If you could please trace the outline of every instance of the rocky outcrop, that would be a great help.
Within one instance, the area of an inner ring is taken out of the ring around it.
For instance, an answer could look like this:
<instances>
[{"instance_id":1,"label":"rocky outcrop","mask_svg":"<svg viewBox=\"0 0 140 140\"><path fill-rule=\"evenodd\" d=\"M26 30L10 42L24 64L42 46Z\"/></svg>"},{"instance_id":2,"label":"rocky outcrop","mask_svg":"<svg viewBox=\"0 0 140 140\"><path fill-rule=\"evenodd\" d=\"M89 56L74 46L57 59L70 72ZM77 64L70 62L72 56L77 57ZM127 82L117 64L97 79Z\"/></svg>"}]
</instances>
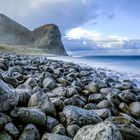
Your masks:
<instances>
[{"instance_id":1,"label":"rocky outcrop","mask_svg":"<svg viewBox=\"0 0 140 140\"><path fill-rule=\"evenodd\" d=\"M13 46L21 47L25 46L30 47L42 49L47 53L50 54L63 55L67 55L67 54L64 48L63 44L61 40L61 34L59 30L58 26L57 26L53 24L47 24L38 28L34 29L36 30L31 31L25 27L12 20L6 16L2 14L0 14L0 45Z\"/></svg>"},{"instance_id":2,"label":"rocky outcrop","mask_svg":"<svg viewBox=\"0 0 140 140\"><path fill-rule=\"evenodd\" d=\"M29 44L31 39L31 31L25 27L24 27L21 25L17 23L9 18L2 14L0 14L0 44L15 45L22 45Z\"/></svg>"},{"instance_id":3,"label":"rocky outcrop","mask_svg":"<svg viewBox=\"0 0 140 140\"><path fill-rule=\"evenodd\" d=\"M32 31L33 42L33 46L38 47L36 48L41 48L46 50L46 52L53 54L62 55L66 55L66 52L64 48L63 44L61 40L61 36L58 26L57 26L53 24L48 24L46 25L45 25L35 29L36 30Z\"/></svg>"}]
</instances>

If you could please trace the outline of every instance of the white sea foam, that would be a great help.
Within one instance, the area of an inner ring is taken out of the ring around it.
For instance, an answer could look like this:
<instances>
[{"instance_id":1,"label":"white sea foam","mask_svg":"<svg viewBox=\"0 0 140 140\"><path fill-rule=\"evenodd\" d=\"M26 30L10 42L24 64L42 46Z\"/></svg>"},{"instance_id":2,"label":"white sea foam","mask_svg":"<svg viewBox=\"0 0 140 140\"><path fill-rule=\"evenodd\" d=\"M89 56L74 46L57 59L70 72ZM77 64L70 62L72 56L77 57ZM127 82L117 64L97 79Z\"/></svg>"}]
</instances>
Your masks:
<instances>
[{"instance_id":1,"label":"white sea foam","mask_svg":"<svg viewBox=\"0 0 140 140\"><path fill-rule=\"evenodd\" d=\"M85 67L89 66L96 69L101 68L109 75L115 76L119 76L120 78L120 80L128 79L133 81L134 82L138 85L139 88L140 86L140 77L139 70L134 70L130 69L127 67L120 65L122 66L109 64L101 61L92 60L82 59L81 58L83 57L50 57L50 59L61 60L65 62L71 62L77 64L78 64L83 67Z\"/></svg>"}]
</instances>

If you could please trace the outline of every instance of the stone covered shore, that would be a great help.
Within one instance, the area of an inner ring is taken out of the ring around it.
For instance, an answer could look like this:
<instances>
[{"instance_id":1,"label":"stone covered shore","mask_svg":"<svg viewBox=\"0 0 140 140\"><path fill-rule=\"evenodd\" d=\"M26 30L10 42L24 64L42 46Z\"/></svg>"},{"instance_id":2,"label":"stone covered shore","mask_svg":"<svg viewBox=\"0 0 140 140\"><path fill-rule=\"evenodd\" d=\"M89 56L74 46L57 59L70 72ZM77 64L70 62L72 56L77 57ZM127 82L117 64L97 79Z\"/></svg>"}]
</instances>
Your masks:
<instances>
[{"instance_id":1,"label":"stone covered shore","mask_svg":"<svg viewBox=\"0 0 140 140\"><path fill-rule=\"evenodd\" d=\"M140 90L134 82L127 80L120 81L118 76L107 76L106 71L102 72L90 67L81 67L76 64L60 61L47 59L46 57L36 56L28 56L12 54L0 54L0 140L73 140L140 140Z\"/></svg>"}]
</instances>

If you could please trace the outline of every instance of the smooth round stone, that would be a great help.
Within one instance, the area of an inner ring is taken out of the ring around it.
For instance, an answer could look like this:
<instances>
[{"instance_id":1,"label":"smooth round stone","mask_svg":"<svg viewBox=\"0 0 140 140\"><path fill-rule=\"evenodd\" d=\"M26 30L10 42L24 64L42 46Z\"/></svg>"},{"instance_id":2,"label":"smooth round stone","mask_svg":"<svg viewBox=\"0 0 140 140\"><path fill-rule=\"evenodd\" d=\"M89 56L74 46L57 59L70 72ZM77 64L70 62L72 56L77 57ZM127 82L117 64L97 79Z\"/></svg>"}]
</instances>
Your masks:
<instances>
[{"instance_id":1,"label":"smooth round stone","mask_svg":"<svg viewBox=\"0 0 140 140\"><path fill-rule=\"evenodd\" d=\"M109 100L103 100L99 102L99 103L95 106L100 109L103 108L109 108L109 109L113 107L114 106L112 102Z\"/></svg>"},{"instance_id":2,"label":"smooth round stone","mask_svg":"<svg viewBox=\"0 0 140 140\"><path fill-rule=\"evenodd\" d=\"M97 109L93 111L98 115L96 116L98 116L103 119L105 119L111 116L111 112L110 109L104 108L102 109ZM90 110L89 109L89 111L90 111Z\"/></svg>"},{"instance_id":3,"label":"smooth round stone","mask_svg":"<svg viewBox=\"0 0 140 140\"><path fill-rule=\"evenodd\" d=\"M28 107L36 107L41 109L44 110L47 115L50 115L55 116L56 114L56 110L54 105L48 96L48 95L43 92L38 92L34 94L30 97L30 98L28 102Z\"/></svg>"},{"instance_id":4,"label":"smooth round stone","mask_svg":"<svg viewBox=\"0 0 140 140\"><path fill-rule=\"evenodd\" d=\"M123 92L119 94L118 95L118 96L123 102L130 103L135 101L136 99L136 97L134 93L129 92L125 91L127 92Z\"/></svg>"},{"instance_id":5,"label":"smooth round stone","mask_svg":"<svg viewBox=\"0 0 140 140\"><path fill-rule=\"evenodd\" d=\"M68 125L66 129L69 137L74 138L74 136L75 136L77 132L80 128L78 125L72 124L74 125Z\"/></svg>"},{"instance_id":6,"label":"smooth round stone","mask_svg":"<svg viewBox=\"0 0 140 140\"><path fill-rule=\"evenodd\" d=\"M88 96L90 95L90 92L87 90L83 90L82 93L83 95Z\"/></svg>"},{"instance_id":7,"label":"smooth round stone","mask_svg":"<svg viewBox=\"0 0 140 140\"><path fill-rule=\"evenodd\" d=\"M18 105L20 104L20 105L24 106L28 104L28 101L30 97L34 92L32 91L30 86L28 85L22 85L24 84L20 85L15 89L19 96L19 100Z\"/></svg>"},{"instance_id":8,"label":"smooth round stone","mask_svg":"<svg viewBox=\"0 0 140 140\"><path fill-rule=\"evenodd\" d=\"M96 83L93 82L89 83L86 87L85 85L85 89L89 91L89 93L93 94L91 93L97 93L99 89L98 86L98 84Z\"/></svg>"},{"instance_id":9,"label":"smooth round stone","mask_svg":"<svg viewBox=\"0 0 140 140\"><path fill-rule=\"evenodd\" d=\"M13 107L15 107L18 103L19 99L19 95L18 94L13 87L8 85L8 84L4 82L0 79L0 111L6 111L12 108Z\"/></svg>"},{"instance_id":10,"label":"smooth round stone","mask_svg":"<svg viewBox=\"0 0 140 140\"><path fill-rule=\"evenodd\" d=\"M89 96L88 101L90 102L97 103L101 101L105 98L103 95L104 94L93 94Z\"/></svg>"},{"instance_id":11,"label":"smooth round stone","mask_svg":"<svg viewBox=\"0 0 140 140\"><path fill-rule=\"evenodd\" d=\"M107 108L110 109L111 113L115 114L113 115L118 115L119 113L119 111L118 110L110 100L103 100L101 101L96 105L97 109Z\"/></svg>"},{"instance_id":12,"label":"smooth round stone","mask_svg":"<svg viewBox=\"0 0 140 140\"><path fill-rule=\"evenodd\" d=\"M21 121L27 123L32 123L38 125L44 125L46 122L46 115L41 109L37 108L32 108L18 107L19 108L14 108L16 109L12 110L10 114L12 118L17 118Z\"/></svg>"},{"instance_id":13,"label":"smooth round stone","mask_svg":"<svg viewBox=\"0 0 140 140\"><path fill-rule=\"evenodd\" d=\"M14 126L15 125L11 123L7 123L4 128L4 129L6 132L14 137L17 137L19 134L19 130Z\"/></svg>"},{"instance_id":14,"label":"smooth round stone","mask_svg":"<svg viewBox=\"0 0 140 140\"><path fill-rule=\"evenodd\" d=\"M57 98L55 98L51 100L55 107L58 112L63 110L64 106L65 108L65 104L61 99Z\"/></svg>"},{"instance_id":15,"label":"smooth round stone","mask_svg":"<svg viewBox=\"0 0 140 140\"><path fill-rule=\"evenodd\" d=\"M121 109L124 113L129 114L129 109L127 105L125 104L127 103L122 102L121 104L120 102L119 109Z\"/></svg>"},{"instance_id":16,"label":"smooth round stone","mask_svg":"<svg viewBox=\"0 0 140 140\"><path fill-rule=\"evenodd\" d=\"M133 84L130 82L123 82L123 83L116 86L116 88L120 89L121 90L133 89Z\"/></svg>"},{"instance_id":17,"label":"smooth round stone","mask_svg":"<svg viewBox=\"0 0 140 140\"><path fill-rule=\"evenodd\" d=\"M65 99L64 102L66 106L69 105L77 106L82 108L83 106L84 108L85 102L77 97L74 97L73 95L73 97Z\"/></svg>"},{"instance_id":18,"label":"smooth round stone","mask_svg":"<svg viewBox=\"0 0 140 140\"><path fill-rule=\"evenodd\" d=\"M140 102L131 102L133 103L129 104L129 108L130 114L139 118L140 118Z\"/></svg>"},{"instance_id":19,"label":"smooth round stone","mask_svg":"<svg viewBox=\"0 0 140 140\"><path fill-rule=\"evenodd\" d=\"M101 87L100 92L106 95L110 93L117 94L121 92L119 89L113 88L102 88Z\"/></svg>"},{"instance_id":20,"label":"smooth round stone","mask_svg":"<svg viewBox=\"0 0 140 140\"><path fill-rule=\"evenodd\" d=\"M84 108L85 109L89 110L96 109L96 105L93 103L89 103L85 105Z\"/></svg>"},{"instance_id":21,"label":"smooth round stone","mask_svg":"<svg viewBox=\"0 0 140 140\"><path fill-rule=\"evenodd\" d=\"M54 133L62 135L66 135L66 131L64 126L61 124L59 124L52 129L52 133Z\"/></svg>"}]
</instances>

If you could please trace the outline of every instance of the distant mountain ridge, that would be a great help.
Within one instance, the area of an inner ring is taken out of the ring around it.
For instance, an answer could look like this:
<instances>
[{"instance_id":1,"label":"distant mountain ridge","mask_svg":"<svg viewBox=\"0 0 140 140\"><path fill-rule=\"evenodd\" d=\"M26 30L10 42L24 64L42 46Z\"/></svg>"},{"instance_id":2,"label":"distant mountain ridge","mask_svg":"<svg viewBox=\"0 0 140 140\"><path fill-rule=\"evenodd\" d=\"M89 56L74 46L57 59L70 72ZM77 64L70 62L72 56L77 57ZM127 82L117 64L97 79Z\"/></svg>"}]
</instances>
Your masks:
<instances>
[{"instance_id":1,"label":"distant mountain ridge","mask_svg":"<svg viewBox=\"0 0 140 140\"><path fill-rule=\"evenodd\" d=\"M0 14L0 46L1 44L8 45L20 46L25 45L30 46L34 48L44 49L47 53L51 54L62 55L67 55L67 54L64 48L63 44L61 40L61 34L58 27L54 24L47 24L35 29L36 30L31 31L25 27L14 21L6 16L2 14Z\"/></svg>"}]
</instances>

